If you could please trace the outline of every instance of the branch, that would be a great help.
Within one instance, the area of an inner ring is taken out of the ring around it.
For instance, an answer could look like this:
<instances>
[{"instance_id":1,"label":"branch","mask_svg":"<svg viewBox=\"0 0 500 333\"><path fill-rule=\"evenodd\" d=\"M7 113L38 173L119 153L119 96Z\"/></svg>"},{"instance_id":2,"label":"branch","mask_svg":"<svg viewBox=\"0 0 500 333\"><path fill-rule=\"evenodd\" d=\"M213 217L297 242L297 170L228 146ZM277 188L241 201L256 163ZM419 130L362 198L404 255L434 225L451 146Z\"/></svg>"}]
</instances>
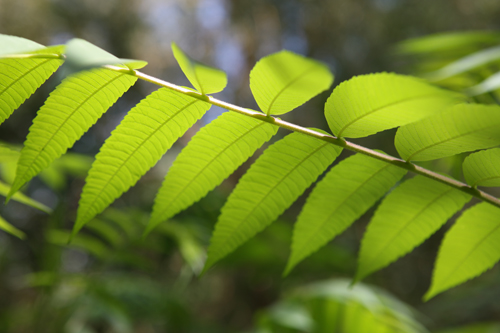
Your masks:
<instances>
[{"instance_id":1,"label":"branch","mask_svg":"<svg viewBox=\"0 0 500 333\"><path fill-rule=\"evenodd\" d=\"M232 111L293 131L305 134L333 144L352 151L366 155L434 180L448 185L490 204L500 208L500 199L457 180L450 178L401 159L380 153L371 149L347 141L342 138L338 138L332 135L328 135L306 128L293 124L272 116L267 116L260 112L254 110L243 108L191 90L176 85L159 79L140 72L136 70L127 70L114 66L104 66L107 68L116 71L125 72L146 81L178 92L226 109Z\"/></svg>"}]
</instances>

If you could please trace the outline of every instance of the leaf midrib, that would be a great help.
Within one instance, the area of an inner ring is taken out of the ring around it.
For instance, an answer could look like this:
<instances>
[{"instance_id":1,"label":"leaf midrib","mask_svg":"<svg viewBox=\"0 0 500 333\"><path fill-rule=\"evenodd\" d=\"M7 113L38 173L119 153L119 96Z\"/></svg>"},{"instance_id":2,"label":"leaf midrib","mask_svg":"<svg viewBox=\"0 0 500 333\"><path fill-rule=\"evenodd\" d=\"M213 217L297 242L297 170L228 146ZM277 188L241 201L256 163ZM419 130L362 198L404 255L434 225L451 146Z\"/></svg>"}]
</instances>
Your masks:
<instances>
[{"instance_id":1,"label":"leaf midrib","mask_svg":"<svg viewBox=\"0 0 500 333\"><path fill-rule=\"evenodd\" d=\"M450 279L451 276L455 274L455 273L461 265L462 264L474 253L485 240L490 237L500 228L500 224L499 224L477 242L475 246L469 251L462 261L455 265L455 266L446 276L442 281L446 281ZM474 275L475 276L478 274Z\"/></svg>"},{"instance_id":2,"label":"leaf midrib","mask_svg":"<svg viewBox=\"0 0 500 333\"><path fill-rule=\"evenodd\" d=\"M481 186L485 186L484 185L480 185L479 183L487 181L492 180L500 179L500 176L492 176L488 177L480 178L471 185L471 187Z\"/></svg>"},{"instance_id":3,"label":"leaf midrib","mask_svg":"<svg viewBox=\"0 0 500 333\"><path fill-rule=\"evenodd\" d=\"M387 164L382 168L380 169L375 173L370 176L370 177L363 182L358 185L348 196L344 198L334 211L325 218L318 227L315 228L315 230L307 240L306 242L303 242L303 244L306 244L310 242L310 240L314 238L319 231L331 218L343 205L346 201L356 194L357 190L365 185L377 175L381 172L383 171L391 165ZM307 245L303 245L299 250L303 250L303 248Z\"/></svg>"},{"instance_id":4,"label":"leaf midrib","mask_svg":"<svg viewBox=\"0 0 500 333\"><path fill-rule=\"evenodd\" d=\"M178 192L174 200L164 209L159 213L159 216L163 215L164 212L168 210L168 208L174 205L174 203L178 201L180 197L187 189L207 168L218 159L219 155L220 156L231 147L248 134L253 131L259 128L265 124L267 123L261 121L258 125L248 130L241 135L229 145L217 154L204 168L199 170L196 174L180 192ZM164 220L163 217L162 220Z\"/></svg>"},{"instance_id":5,"label":"leaf midrib","mask_svg":"<svg viewBox=\"0 0 500 333\"><path fill-rule=\"evenodd\" d=\"M88 207L86 211L89 212L94 206L97 200L101 195L104 190L115 177L118 173L125 165L136 152L156 133L181 112L200 101L196 99L195 100L181 108L171 116L167 119L150 134L145 138L141 144L137 146L134 150L118 167L105 184L106 185L102 186L97 195L94 196L94 200L86 207ZM84 217L88 216L88 213L85 213ZM83 217L82 220L86 220Z\"/></svg>"},{"instance_id":6,"label":"leaf midrib","mask_svg":"<svg viewBox=\"0 0 500 333\"><path fill-rule=\"evenodd\" d=\"M26 167L25 171L21 175L19 178L21 182L25 175L30 170L30 166L34 164L38 159L40 155L46 148L63 126L63 125L67 123L71 118L87 101L93 97L100 91L113 82L119 78L127 74L120 74L108 82L107 82L98 89L97 89L90 95L67 116L57 129L58 130L54 131L50 137L42 147L36 153L35 157L31 161L30 165ZM14 188L14 186L11 187Z\"/></svg>"},{"instance_id":7,"label":"leaf midrib","mask_svg":"<svg viewBox=\"0 0 500 333\"><path fill-rule=\"evenodd\" d=\"M295 166L282 177L268 192L252 209L250 212L246 214L245 218L241 220L238 224L231 232L229 237L226 237L226 239L232 239L234 234L238 231L244 222L246 222L249 216L252 216L253 213L270 194L274 192L279 185L293 172L319 150L328 145L328 142L315 149L311 152L299 163Z\"/></svg>"},{"instance_id":8,"label":"leaf midrib","mask_svg":"<svg viewBox=\"0 0 500 333\"><path fill-rule=\"evenodd\" d=\"M0 96L4 94L5 92L22 79L43 65L52 60L55 60L53 59L47 59L47 60L42 62L21 75L10 84L5 87L6 88L0 91Z\"/></svg>"},{"instance_id":9,"label":"leaf midrib","mask_svg":"<svg viewBox=\"0 0 500 333\"><path fill-rule=\"evenodd\" d=\"M378 107L372 110L367 113L364 113L357 117L353 119L342 127L337 135L339 138L342 137L342 133L350 126L361 119L369 116L376 112L377 112L385 108L387 108L399 104L411 101L420 99L431 98L437 96L437 97L443 95L443 93L433 93L431 94L426 94L409 98L403 99L386 104Z\"/></svg>"},{"instance_id":10,"label":"leaf midrib","mask_svg":"<svg viewBox=\"0 0 500 333\"><path fill-rule=\"evenodd\" d=\"M271 101L266 111L266 115L270 116L269 115L273 105L281 94L289 87L295 83L295 82L304 77L307 76L310 69L317 67L317 66L318 65L314 64L310 66L305 70L294 78L289 82L281 89L280 90ZM314 70L310 72L313 74Z\"/></svg>"},{"instance_id":11,"label":"leaf midrib","mask_svg":"<svg viewBox=\"0 0 500 333\"><path fill-rule=\"evenodd\" d=\"M456 135L449 138L432 144L424 147L416 151L412 154L408 156L406 160L407 162L411 161L414 156L425 150L431 149L431 148L444 143L454 140L458 138L467 136L475 133L484 131L494 127L497 127L499 122L497 121L495 124L477 129L467 132Z\"/></svg>"},{"instance_id":12,"label":"leaf midrib","mask_svg":"<svg viewBox=\"0 0 500 333\"><path fill-rule=\"evenodd\" d=\"M409 220L407 222L403 228L399 229L397 233L387 241L385 245L379 251L375 251L375 254L372 253L371 259L368 261L372 261L376 258L387 249L392 241L398 237L403 231L407 229L409 225L410 225L430 207L435 204L442 198L449 193L454 189L450 188L433 199L428 202L422 209ZM389 262L389 264L396 260L407 253L408 251L399 256L399 257Z\"/></svg>"}]
</instances>

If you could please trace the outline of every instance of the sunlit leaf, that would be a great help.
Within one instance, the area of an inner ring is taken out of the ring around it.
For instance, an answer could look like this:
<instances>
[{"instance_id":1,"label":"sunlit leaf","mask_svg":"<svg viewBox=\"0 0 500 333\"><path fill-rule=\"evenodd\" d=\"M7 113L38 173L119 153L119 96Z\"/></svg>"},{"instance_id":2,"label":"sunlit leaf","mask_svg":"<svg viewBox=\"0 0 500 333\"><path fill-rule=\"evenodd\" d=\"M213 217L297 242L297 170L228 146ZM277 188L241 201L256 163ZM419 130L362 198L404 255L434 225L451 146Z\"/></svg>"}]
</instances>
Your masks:
<instances>
[{"instance_id":1,"label":"sunlit leaf","mask_svg":"<svg viewBox=\"0 0 500 333\"><path fill-rule=\"evenodd\" d=\"M460 95L433 86L418 78L390 73L376 73L378 74L361 75L344 82L335 88L325 105L325 115L331 130L337 137L351 137L356 138L371 135L381 131L414 122L439 112L459 101Z\"/></svg>"},{"instance_id":2,"label":"sunlit leaf","mask_svg":"<svg viewBox=\"0 0 500 333\"><path fill-rule=\"evenodd\" d=\"M468 184L474 187L479 186L500 186L500 148L491 149L482 151L470 155L463 161L463 170L464 176Z\"/></svg>"},{"instance_id":3,"label":"sunlit leaf","mask_svg":"<svg viewBox=\"0 0 500 333\"><path fill-rule=\"evenodd\" d=\"M405 182L394 190L385 198L377 209L367 229L362 241L359 260L359 267L355 279L359 280L376 271L386 266L400 257L410 252L424 241L445 223L454 214L462 208L464 204L470 200L470 196L456 189L422 176L417 176Z\"/></svg>"},{"instance_id":4,"label":"sunlit leaf","mask_svg":"<svg viewBox=\"0 0 500 333\"><path fill-rule=\"evenodd\" d=\"M227 75L221 70L204 65L191 59L174 43L171 45L174 56L182 70L190 82L195 88L197 90L203 94L213 94L221 91L227 86Z\"/></svg>"},{"instance_id":5,"label":"sunlit leaf","mask_svg":"<svg viewBox=\"0 0 500 333\"><path fill-rule=\"evenodd\" d=\"M18 229L13 226L0 216L0 230L2 230L15 236L21 239L23 239L26 237L25 233Z\"/></svg>"},{"instance_id":6,"label":"sunlit leaf","mask_svg":"<svg viewBox=\"0 0 500 333\"><path fill-rule=\"evenodd\" d=\"M167 220L203 197L231 174L259 148L275 134L278 128L270 124L232 112L226 112L199 131L178 156L171 167L156 197L152 215L146 233L150 231L161 222Z\"/></svg>"},{"instance_id":7,"label":"sunlit leaf","mask_svg":"<svg viewBox=\"0 0 500 333\"><path fill-rule=\"evenodd\" d=\"M135 77L105 69L94 69L90 71L80 72L65 79L51 94L37 114L24 145L18 164L16 178L13 184L9 197L28 181L60 156L77 141L117 99L135 83Z\"/></svg>"},{"instance_id":8,"label":"sunlit leaf","mask_svg":"<svg viewBox=\"0 0 500 333\"><path fill-rule=\"evenodd\" d=\"M198 99L164 88L162 88L141 101L138 105L131 110L103 145L90 170L80 199L76 222L73 231L73 235L86 223L101 212L117 198L137 182L161 157L173 144L184 133L209 109L211 105Z\"/></svg>"},{"instance_id":9,"label":"sunlit leaf","mask_svg":"<svg viewBox=\"0 0 500 333\"><path fill-rule=\"evenodd\" d=\"M295 225L292 244L292 251L284 275L288 273L295 265L339 234L341 233L372 206L406 174L406 170L360 154L356 154L342 161L331 169L327 174L316 186L308 198L304 207Z\"/></svg>"},{"instance_id":10,"label":"sunlit leaf","mask_svg":"<svg viewBox=\"0 0 500 333\"><path fill-rule=\"evenodd\" d=\"M488 203L480 203L464 212L457 220L455 224L447 233L441 245L435 265L431 287L424 297L427 300L442 292L477 276L493 266L500 258L500 248L498 245L500 242L500 209Z\"/></svg>"},{"instance_id":11,"label":"sunlit leaf","mask_svg":"<svg viewBox=\"0 0 500 333\"><path fill-rule=\"evenodd\" d=\"M238 184L229 197L221 212L212 237L204 272L220 259L224 257L275 220L302 194L335 159L340 152L341 148L312 137L299 133L292 133L269 147L257 160L240 180Z\"/></svg>"},{"instance_id":12,"label":"sunlit leaf","mask_svg":"<svg viewBox=\"0 0 500 333\"><path fill-rule=\"evenodd\" d=\"M397 132L395 140L395 145L401 157L407 161L423 161L452 156L464 152L494 147L500 144L500 107L496 105L459 104L441 113L412 124L401 127Z\"/></svg>"},{"instance_id":13,"label":"sunlit leaf","mask_svg":"<svg viewBox=\"0 0 500 333\"><path fill-rule=\"evenodd\" d=\"M263 58L255 65L250 74L250 87L256 101L262 111L268 115L278 115L286 113L296 108L323 91L328 89L331 85L333 81L333 76L326 65L316 61L293 53L285 50L270 55Z\"/></svg>"},{"instance_id":14,"label":"sunlit leaf","mask_svg":"<svg viewBox=\"0 0 500 333\"><path fill-rule=\"evenodd\" d=\"M4 121L29 97L52 75L63 62L59 57L64 48L59 46L46 48L40 45L43 49L38 49L31 53L41 56L46 55L53 55L53 57L27 58L18 58L0 57L0 124ZM6 43L7 50L21 52L32 47L28 45L22 45L18 47L7 47L11 44ZM4 47L2 40L4 35L0 35L0 45L2 45L0 52L4 51Z\"/></svg>"}]
</instances>

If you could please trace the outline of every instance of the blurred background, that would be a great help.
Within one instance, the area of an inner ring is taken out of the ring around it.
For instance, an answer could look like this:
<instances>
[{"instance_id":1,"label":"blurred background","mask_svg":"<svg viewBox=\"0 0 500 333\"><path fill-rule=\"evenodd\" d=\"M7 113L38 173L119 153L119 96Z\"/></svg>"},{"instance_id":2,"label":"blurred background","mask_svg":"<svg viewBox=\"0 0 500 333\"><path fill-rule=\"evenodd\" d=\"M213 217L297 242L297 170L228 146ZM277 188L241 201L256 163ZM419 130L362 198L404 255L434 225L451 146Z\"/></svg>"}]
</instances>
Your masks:
<instances>
[{"instance_id":1,"label":"blurred background","mask_svg":"<svg viewBox=\"0 0 500 333\"><path fill-rule=\"evenodd\" d=\"M14 202L0 208L2 216L26 234L25 241L0 232L0 332L309 332L307 318L295 325L292 321L302 318L300 311L286 303L296 289L323 280L335 281L353 276L361 237L373 210L327 246L303 262L286 278L281 277L288 255L293 224L303 202L303 197L276 222L202 277L197 277L214 224L225 199L251 162L247 163L204 199L155 232L144 243L139 239L160 183L176 155L199 128L224 111L214 106L164 157L141 181L84 230L70 247L64 243L74 220L79 197L88 168L99 148L130 108L158 87L139 81L76 144L73 149L29 185L25 192L54 210L50 215ZM145 60L149 63L143 72L179 85L190 85L173 58L169 45L174 41L194 59L222 69L228 74L229 85L217 98L245 107L258 109L249 89L248 74L262 56L285 49L322 61L335 73L335 85L355 75L384 71L414 73L416 64L394 51L397 44L407 39L451 31L492 31L500 29L500 1L493 0L182 0L0 0L0 33L24 37L45 45L63 44L73 37L83 38L119 57ZM496 267L473 281L424 303L420 300L429 285L435 256L444 231L441 230L409 255L370 277L365 281L393 295L404 303L382 303L383 307L404 313L433 332L459 326L500 321L500 271ZM59 79L57 73L0 127L0 140L14 147L23 143L35 114ZM286 121L327 130L322 108L331 89L283 117ZM395 154L392 142L394 132L387 131L355 142ZM3 177L7 179L12 171L11 160L4 159L2 167ZM498 332L498 326L481 325L470 331ZM268 324L278 317L289 323L288 328Z\"/></svg>"}]
</instances>

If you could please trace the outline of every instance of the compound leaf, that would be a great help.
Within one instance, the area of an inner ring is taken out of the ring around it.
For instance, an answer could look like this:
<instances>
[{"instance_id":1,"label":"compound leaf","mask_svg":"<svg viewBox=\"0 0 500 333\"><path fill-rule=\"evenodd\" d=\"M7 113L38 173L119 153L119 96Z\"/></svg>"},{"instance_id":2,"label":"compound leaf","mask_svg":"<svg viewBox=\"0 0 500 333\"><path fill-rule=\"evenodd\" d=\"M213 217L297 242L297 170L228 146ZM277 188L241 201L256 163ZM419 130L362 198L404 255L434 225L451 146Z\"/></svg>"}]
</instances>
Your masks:
<instances>
[{"instance_id":1,"label":"compound leaf","mask_svg":"<svg viewBox=\"0 0 500 333\"><path fill-rule=\"evenodd\" d=\"M473 187L480 186L500 186L500 148L495 148L493 149L486 150L471 154L463 161L463 170L464 176L468 184Z\"/></svg>"},{"instance_id":2,"label":"compound leaf","mask_svg":"<svg viewBox=\"0 0 500 333\"><path fill-rule=\"evenodd\" d=\"M494 147L500 144L500 107L496 105L462 104L452 107L441 113L412 124L407 125L398 129L395 139L395 145L401 157L407 161L424 161L451 156L464 152Z\"/></svg>"},{"instance_id":3,"label":"compound leaf","mask_svg":"<svg viewBox=\"0 0 500 333\"><path fill-rule=\"evenodd\" d=\"M335 88L325 105L325 115L331 131L339 137L348 137L355 138L364 137L388 129L414 122L439 112L446 108L458 102L460 95L433 86L418 78L390 73L376 73L378 74L361 75L344 82Z\"/></svg>"},{"instance_id":4,"label":"compound leaf","mask_svg":"<svg viewBox=\"0 0 500 333\"><path fill-rule=\"evenodd\" d=\"M381 198L386 193L406 174L406 170L360 154L356 154L342 161L331 169L323 179L315 186L299 216L294 228L291 254L284 275L288 274L295 265L342 232L356 220Z\"/></svg>"},{"instance_id":5,"label":"compound leaf","mask_svg":"<svg viewBox=\"0 0 500 333\"><path fill-rule=\"evenodd\" d=\"M498 245L500 241L500 209L488 203L480 203L464 212L457 220L453 227L447 232L441 245L435 265L431 287L424 297L427 300L442 292L479 275L494 265L500 258L500 249Z\"/></svg>"},{"instance_id":6,"label":"compound leaf","mask_svg":"<svg viewBox=\"0 0 500 333\"><path fill-rule=\"evenodd\" d=\"M204 271L275 220L280 215L300 196L335 159L341 151L340 148L324 141L295 132L270 146L257 160L240 180L223 207L214 231L208 251L208 256Z\"/></svg>"},{"instance_id":7,"label":"compound leaf","mask_svg":"<svg viewBox=\"0 0 500 333\"><path fill-rule=\"evenodd\" d=\"M231 174L259 148L275 134L278 128L268 123L232 112L226 112L200 130L178 156L171 167L156 197L152 215L146 233L150 231L161 222L166 220L188 207L203 197Z\"/></svg>"},{"instance_id":8,"label":"compound leaf","mask_svg":"<svg viewBox=\"0 0 500 333\"><path fill-rule=\"evenodd\" d=\"M286 113L296 108L323 91L328 89L331 85L333 81L333 76L327 66L319 62L296 54L289 51L284 50L265 57L258 61L250 74L250 87L256 101L262 111L268 115L278 115Z\"/></svg>"},{"instance_id":9,"label":"compound leaf","mask_svg":"<svg viewBox=\"0 0 500 333\"><path fill-rule=\"evenodd\" d=\"M48 166L74 144L120 96L134 84L137 78L132 76L100 68L78 73L65 79L51 94L37 114L26 140L18 163L16 176L10 192L8 198L33 177Z\"/></svg>"},{"instance_id":10,"label":"compound leaf","mask_svg":"<svg viewBox=\"0 0 500 333\"><path fill-rule=\"evenodd\" d=\"M173 42L171 45L174 56L182 70L192 85L200 92L205 95L220 92L227 86L227 75L222 71L197 62L191 59Z\"/></svg>"},{"instance_id":11,"label":"compound leaf","mask_svg":"<svg viewBox=\"0 0 500 333\"><path fill-rule=\"evenodd\" d=\"M130 111L103 145L92 166L87 177L80 201L75 225L73 231L73 236L86 223L102 211L124 192L138 181L161 157L173 144L184 133L210 108L210 104L189 96L163 88L151 94Z\"/></svg>"},{"instance_id":12,"label":"compound leaf","mask_svg":"<svg viewBox=\"0 0 500 333\"><path fill-rule=\"evenodd\" d=\"M361 246L358 271L355 279L360 280L375 271L384 267L412 250L430 236L454 214L462 208L464 204L470 200L470 196L449 186L421 176L417 176L400 185L385 198L376 211L363 238Z\"/></svg>"}]
</instances>

